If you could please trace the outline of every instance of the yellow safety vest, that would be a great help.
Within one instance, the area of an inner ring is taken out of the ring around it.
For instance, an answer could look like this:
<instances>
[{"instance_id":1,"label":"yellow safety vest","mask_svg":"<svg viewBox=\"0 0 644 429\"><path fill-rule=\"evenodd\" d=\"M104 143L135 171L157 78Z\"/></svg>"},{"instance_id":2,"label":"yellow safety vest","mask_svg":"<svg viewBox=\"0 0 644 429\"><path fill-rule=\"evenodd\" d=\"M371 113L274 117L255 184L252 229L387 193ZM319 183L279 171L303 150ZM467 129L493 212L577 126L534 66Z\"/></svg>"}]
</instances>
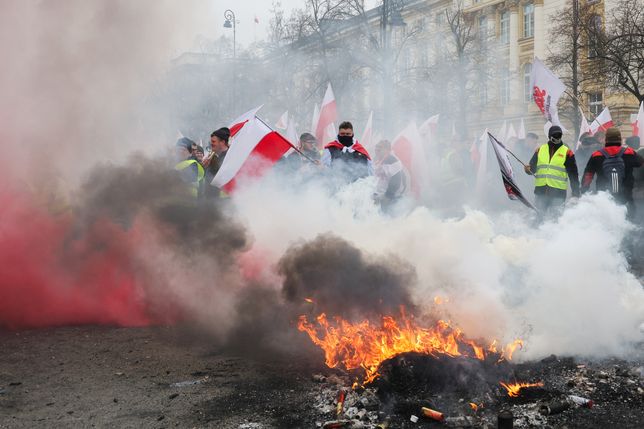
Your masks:
<instances>
[{"instance_id":1,"label":"yellow safety vest","mask_svg":"<svg viewBox=\"0 0 644 429\"><path fill-rule=\"evenodd\" d=\"M567 190L568 184L568 175L564 164L565 164L568 147L562 144L550 159L548 143L541 145L538 153L537 164L537 170L535 176L535 187L547 186L555 189Z\"/></svg>"},{"instance_id":2,"label":"yellow safety vest","mask_svg":"<svg viewBox=\"0 0 644 429\"><path fill-rule=\"evenodd\" d=\"M190 183L191 187L190 191L192 196L196 198L199 196L199 190L201 183L203 180L205 175L205 171L202 165L195 160L188 159L180 162L174 166L176 171L181 171L187 168L193 164L196 164L198 169L197 181Z\"/></svg>"}]
</instances>

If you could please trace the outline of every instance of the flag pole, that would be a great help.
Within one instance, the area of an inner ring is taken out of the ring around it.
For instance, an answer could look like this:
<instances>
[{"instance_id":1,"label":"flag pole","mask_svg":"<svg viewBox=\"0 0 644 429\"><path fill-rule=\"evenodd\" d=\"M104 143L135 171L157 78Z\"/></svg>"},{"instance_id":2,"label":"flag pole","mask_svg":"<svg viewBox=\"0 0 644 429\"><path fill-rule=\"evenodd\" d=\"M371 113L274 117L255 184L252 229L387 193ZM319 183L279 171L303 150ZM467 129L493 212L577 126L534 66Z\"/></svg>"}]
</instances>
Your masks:
<instances>
[{"instance_id":1,"label":"flag pole","mask_svg":"<svg viewBox=\"0 0 644 429\"><path fill-rule=\"evenodd\" d=\"M319 165L319 161L311 158L305 154L298 148L295 146L287 139L283 136L277 131L276 131L271 127L267 123L257 116L254 116L267 127L278 134L281 138L285 141L298 153L303 157L314 164Z\"/></svg>"},{"instance_id":2,"label":"flag pole","mask_svg":"<svg viewBox=\"0 0 644 429\"><path fill-rule=\"evenodd\" d=\"M488 135L491 137L502 147L511 155L521 164L525 167L528 166L512 152L504 145L489 132L488 131Z\"/></svg>"}]
</instances>

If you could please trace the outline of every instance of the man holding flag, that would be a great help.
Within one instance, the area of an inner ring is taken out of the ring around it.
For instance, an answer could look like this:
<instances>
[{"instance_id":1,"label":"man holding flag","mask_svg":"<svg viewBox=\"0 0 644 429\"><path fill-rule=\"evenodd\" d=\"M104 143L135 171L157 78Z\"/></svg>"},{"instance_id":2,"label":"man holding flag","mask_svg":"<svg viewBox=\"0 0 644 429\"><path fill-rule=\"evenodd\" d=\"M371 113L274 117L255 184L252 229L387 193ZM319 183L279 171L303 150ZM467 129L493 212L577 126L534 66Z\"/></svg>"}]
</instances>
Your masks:
<instances>
[{"instance_id":1,"label":"man holding flag","mask_svg":"<svg viewBox=\"0 0 644 429\"><path fill-rule=\"evenodd\" d=\"M548 133L549 141L541 146L533 155L528 165L524 168L526 173L535 176L535 204L542 217L548 213L552 214L562 208L566 199L569 181L573 197L577 199L580 195L578 169L574 154L562 141L563 132L560 126L552 125Z\"/></svg>"}]
</instances>

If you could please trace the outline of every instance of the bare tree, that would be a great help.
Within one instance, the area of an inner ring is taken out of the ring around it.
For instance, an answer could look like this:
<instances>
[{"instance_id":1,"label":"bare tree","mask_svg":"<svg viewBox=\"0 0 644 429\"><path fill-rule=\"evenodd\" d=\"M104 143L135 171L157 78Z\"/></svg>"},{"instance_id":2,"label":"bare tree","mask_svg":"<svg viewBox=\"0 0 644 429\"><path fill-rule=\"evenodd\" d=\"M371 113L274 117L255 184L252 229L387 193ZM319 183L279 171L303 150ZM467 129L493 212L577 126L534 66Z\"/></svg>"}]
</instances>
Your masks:
<instances>
[{"instance_id":1,"label":"bare tree","mask_svg":"<svg viewBox=\"0 0 644 429\"><path fill-rule=\"evenodd\" d=\"M593 53L597 60L598 68L607 76L609 84L616 88L622 88L637 97L639 102L644 101L644 5L641 0L620 0L616 7L607 18L605 27L595 16L590 17L586 23L585 28L588 40L592 41Z\"/></svg>"},{"instance_id":2,"label":"bare tree","mask_svg":"<svg viewBox=\"0 0 644 429\"><path fill-rule=\"evenodd\" d=\"M574 126L576 135L579 134L581 119L579 115L580 106L579 102L584 86L589 83L601 83L602 77L596 63L587 60L588 44L588 39L585 35L586 29L594 14L594 6L585 2L581 5L579 0L572 0L569 4L554 13L550 18L560 23L549 32L550 47L546 61L560 77L562 81L569 90L562 98L562 107L559 112L561 116L571 121Z\"/></svg>"}]
</instances>

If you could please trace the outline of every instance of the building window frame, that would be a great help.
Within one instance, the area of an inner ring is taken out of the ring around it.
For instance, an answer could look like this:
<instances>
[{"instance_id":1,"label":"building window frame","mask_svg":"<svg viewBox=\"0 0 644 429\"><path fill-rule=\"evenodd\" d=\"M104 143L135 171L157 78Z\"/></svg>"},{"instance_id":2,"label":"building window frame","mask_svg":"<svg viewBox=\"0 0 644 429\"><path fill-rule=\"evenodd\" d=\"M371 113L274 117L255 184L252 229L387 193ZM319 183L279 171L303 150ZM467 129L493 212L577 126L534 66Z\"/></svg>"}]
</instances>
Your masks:
<instances>
[{"instance_id":1,"label":"building window frame","mask_svg":"<svg viewBox=\"0 0 644 429\"><path fill-rule=\"evenodd\" d=\"M603 93L600 91L596 92L592 92L588 94L588 105L590 113L591 113L595 119L599 114L600 114L604 107L603 102Z\"/></svg>"},{"instance_id":2,"label":"building window frame","mask_svg":"<svg viewBox=\"0 0 644 429\"><path fill-rule=\"evenodd\" d=\"M524 38L530 38L534 37L534 3L527 3L522 6L523 35Z\"/></svg>"},{"instance_id":3,"label":"building window frame","mask_svg":"<svg viewBox=\"0 0 644 429\"><path fill-rule=\"evenodd\" d=\"M509 44L510 40L509 41L510 25L510 15L509 11L505 10L500 13L499 20L499 39L502 44Z\"/></svg>"},{"instance_id":4,"label":"building window frame","mask_svg":"<svg viewBox=\"0 0 644 429\"><path fill-rule=\"evenodd\" d=\"M587 57L590 59L598 57L598 40L593 36L593 32L591 30L588 34L588 44L587 42L588 48ZM603 25L603 21L600 15L595 14L591 17L589 25L595 27L594 31L600 31Z\"/></svg>"}]
</instances>

